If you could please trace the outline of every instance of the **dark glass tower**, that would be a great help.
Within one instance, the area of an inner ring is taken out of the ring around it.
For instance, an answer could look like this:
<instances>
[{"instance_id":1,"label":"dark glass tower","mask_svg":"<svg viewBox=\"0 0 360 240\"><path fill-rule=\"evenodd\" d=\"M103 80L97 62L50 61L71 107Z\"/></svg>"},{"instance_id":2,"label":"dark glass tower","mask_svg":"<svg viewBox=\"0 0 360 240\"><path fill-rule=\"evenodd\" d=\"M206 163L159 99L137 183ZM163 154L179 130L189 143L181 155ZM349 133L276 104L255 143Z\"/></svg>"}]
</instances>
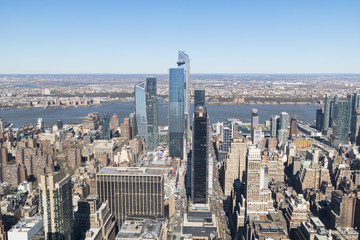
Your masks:
<instances>
[{"instance_id":1,"label":"dark glass tower","mask_svg":"<svg viewBox=\"0 0 360 240\"><path fill-rule=\"evenodd\" d=\"M102 130L101 139L105 140L109 140L111 139L110 122L110 116L108 114L104 114L102 117Z\"/></svg>"},{"instance_id":2,"label":"dark glass tower","mask_svg":"<svg viewBox=\"0 0 360 240\"><path fill-rule=\"evenodd\" d=\"M205 90L203 89L195 89L194 92L194 109L198 106L205 106Z\"/></svg>"},{"instance_id":3,"label":"dark glass tower","mask_svg":"<svg viewBox=\"0 0 360 240\"><path fill-rule=\"evenodd\" d=\"M193 135L192 142L193 140L192 153L192 157L191 166L192 170L191 175L191 199L194 204L203 204L207 203L208 179L208 117L206 107L198 106L195 110L194 114L193 125Z\"/></svg>"},{"instance_id":4,"label":"dark glass tower","mask_svg":"<svg viewBox=\"0 0 360 240\"><path fill-rule=\"evenodd\" d=\"M157 103L158 99L156 93L156 78L147 78L146 81L135 85L135 103L137 126L138 131L139 135L145 139L147 146L148 151L155 151L158 145L158 112Z\"/></svg>"},{"instance_id":5,"label":"dark glass tower","mask_svg":"<svg viewBox=\"0 0 360 240\"><path fill-rule=\"evenodd\" d=\"M350 137L349 133L350 131L351 106L350 101L344 101L336 100L338 101L334 101L334 110L333 131L333 146L337 147L342 144L348 144Z\"/></svg>"},{"instance_id":6,"label":"dark glass tower","mask_svg":"<svg viewBox=\"0 0 360 240\"><path fill-rule=\"evenodd\" d=\"M169 127L169 153L170 157L176 157L183 158L184 138L185 121L184 108L184 82L185 72L183 68L170 68L169 73Z\"/></svg>"}]
</instances>

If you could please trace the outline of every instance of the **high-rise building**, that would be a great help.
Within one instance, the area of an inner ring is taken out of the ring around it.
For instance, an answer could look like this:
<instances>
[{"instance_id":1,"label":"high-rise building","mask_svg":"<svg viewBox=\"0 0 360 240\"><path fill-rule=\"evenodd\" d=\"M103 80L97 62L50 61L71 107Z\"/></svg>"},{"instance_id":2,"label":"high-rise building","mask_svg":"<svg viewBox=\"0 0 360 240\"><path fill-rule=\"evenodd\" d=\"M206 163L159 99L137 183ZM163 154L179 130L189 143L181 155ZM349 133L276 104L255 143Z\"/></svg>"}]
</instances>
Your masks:
<instances>
[{"instance_id":1,"label":"high-rise building","mask_svg":"<svg viewBox=\"0 0 360 240\"><path fill-rule=\"evenodd\" d=\"M177 64L179 68L170 68L169 73L169 142L169 155L172 157L176 157L183 158L186 154L187 148L187 144L189 128L189 109L190 111L189 102L189 89L190 75L189 70L190 60L188 56L183 52L179 50L178 60Z\"/></svg>"},{"instance_id":2,"label":"high-rise building","mask_svg":"<svg viewBox=\"0 0 360 240\"><path fill-rule=\"evenodd\" d=\"M334 109L333 130L333 146L337 147L342 144L348 144L350 137L349 133L350 131L350 123L351 109L350 102L348 101L339 101L341 100L335 101L334 99Z\"/></svg>"},{"instance_id":3,"label":"high-rise building","mask_svg":"<svg viewBox=\"0 0 360 240\"><path fill-rule=\"evenodd\" d=\"M360 146L360 110L356 111L354 112L356 113L353 113L351 121L351 129L350 139L351 143L355 143L356 146Z\"/></svg>"},{"instance_id":4,"label":"high-rise building","mask_svg":"<svg viewBox=\"0 0 360 240\"><path fill-rule=\"evenodd\" d=\"M49 173L45 175L41 175L40 180L40 211L43 217L44 221L44 227L46 239L51 240L65 240L72 239L73 221L72 189L71 182L71 178L68 174L66 177L63 173L57 172L59 173Z\"/></svg>"},{"instance_id":5,"label":"high-rise building","mask_svg":"<svg viewBox=\"0 0 360 240\"><path fill-rule=\"evenodd\" d=\"M108 114L104 114L102 117L102 130L101 139L106 140L110 140L111 138L110 121L110 116Z\"/></svg>"},{"instance_id":6,"label":"high-rise building","mask_svg":"<svg viewBox=\"0 0 360 240\"><path fill-rule=\"evenodd\" d=\"M323 127L324 117L324 109L322 108L320 108L316 110L316 128L318 131L322 131Z\"/></svg>"},{"instance_id":7,"label":"high-rise building","mask_svg":"<svg viewBox=\"0 0 360 240\"><path fill-rule=\"evenodd\" d=\"M115 132L118 128L119 126L119 116L117 114L113 114L112 119L111 117L111 122L110 127L111 125L111 130Z\"/></svg>"},{"instance_id":8,"label":"high-rise building","mask_svg":"<svg viewBox=\"0 0 360 240\"><path fill-rule=\"evenodd\" d=\"M130 123L130 119L128 118L124 118L123 124L122 122L121 124L121 136L129 140L132 138L132 135Z\"/></svg>"},{"instance_id":9,"label":"high-rise building","mask_svg":"<svg viewBox=\"0 0 360 240\"><path fill-rule=\"evenodd\" d=\"M157 168L126 168L104 167L96 174L97 192L102 202L108 201L109 206L116 219L118 226L121 226L125 219L129 216L156 217L160 217L164 216L164 182L163 169Z\"/></svg>"},{"instance_id":10,"label":"high-rise building","mask_svg":"<svg viewBox=\"0 0 360 240\"><path fill-rule=\"evenodd\" d=\"M37 121L37 128L42 129L44 128L44 119L42 118L38 118Z\"/></svg>"},{"instance_id":11,"label":"high-rise building","mask_svg":"<svg viewBox=\"0 0 360 240\"><path fill-rule=\"evenodd\" d=\"M57 119L57 125L56 123L58 130L59 128L59 130L63 128L63 122L60 118L58 121Z\"/></svg>"},{"instance_id":12,"label":"high-rise building","mask_svg":"<svg viewBox=\"0 0 360 240\"><path fill-rule=\"evenodd\" d=\"M147 78L146 81L135 85L135 103L137 124L137 128L140 136L144 138L147 144L147 149L150 151L155 151L158 145L158 114L156 88L156 78Z\"/></svg>"},{"instance_id":13,"label":"high-rise building","mask_svg":"<svg viewBox=\"0 0 360 240\"><path fill-rule=\"evenodd\" d=\"M246 159L247 149L246 144L243 139L233 139L230 146L225 163L224 176L224 189L225 195L230 196L231 194L232 188L235 180L239 178L240 182L244 183L245 181L244 177L246 173Z\"/></svg>"},{"instance_id":14,"label":"high-rise building","mask_svg":"<svg viewBox=\"0 0 360 240\"><path fill-rule=\"evenodd\" d=\"M297 137L298 131L297 122L298 122L296 118L294 117L292 117L290 123L290 138Z\"/></svg>"},{"instance_id":15,"label":"high-rise building","mask_svg":"<svg viewBox=\"0 0 360 240\"><path fill-rule=\"evenodd\" d=\"M111 212L108 206L108 202L100 202L98 195L90 195L85 199L78 201L78 209L75 214L75 221L77 233L77 239L83 239L87 234L93 237L90 239L95 239L114 240L116 233L116 224L114 215ZM84 240L89 239L88 237Z\"/></svg>"},{"instance_id":16,"label":"high-rise building","mask_svg":"<svg viewBox=\"0 0 360 240\"><path fill-rule=\"evenodd\" d=\"M278 134L277 138L279 143L281 144L285 144L287 142L288 136L288 131L289 117L288 113L284 112L283 111L280 115L280 122L279 127Z\"/></svg>"},{"instance_id":17,"label":"high-rise building","mask_svg":"<svg viewBox=\"0 0 360 240\"><path fill-rule=\"evenodd\" d=\"M258 109L252 109L251 116L251 129L257 128L259 124L259 122Z\"/></svg>"},{"instance_id":18,"label":"high-rise building","mask_svg":"<svg viewBox=\"0 0 360 240\"><path fill-rule=\"evenodd\" d=\"M184 81L185 73L183 68L171 68L169 72L169 155L172 157L176 157L183 158L184 138L185 123L184 106L185 99L184 98Z\"/></svg>"},{"instance_id":19,"label":"high-rise building","mask_svg":"<svg viewBox=\"0 0 360 240\"><path fill-rule=\"evenodd\" d=\"M198 106L205 106L205 89L195 89L194 92L194 109Z\"/></svg>"},{"instance_id":20,"label":"high-rise building","mask_svg":"<svg viewBox=\"0 0 360 240\"><path fill-rule=\"evenodd\" d=\"M193 136L192 140L193 144L192 149L192 159L191 166L192 170L191 175L191 199L194 204L200 203L201 204L207 204L208 180L208 122L208 116L206 107L201 106L197 106L194 112L193 129Z\"/></svg>"},{"instance_id":21,"label":"high-rise building","mask_svg":"<svg viewBox=\"0 0 360 240\"><path fill-rule=\"evenodd\" d=\"M358 109L360 109L360 96L358 93L354 93L350 95L350 99L349 99L351 103L351 110L352 114L357 112L355 111Z\"/></svg>"},{"instance_id":22,"label":"high-rise building","mask_svg":"<svg viewBox=\"0 0 360 240\"><path fill-rule=\"evenodd\" d=\"M279 122L280 116L278 115L276 115L271 117L271 126L270 133L272 137L277 137L278 132L279 128Z\"/></svg>"},{"instance_id":23,"label":"high-rise building","mask_svg":"<svg viewBox=\"0 0 360 240\"><path fill-rule=\"evenodd\" d=\"M226 122L228 123L224 123L222 128L221 131L222 141L220 146L220 150L226 153L228 150L230 146L231 140L231 127L230 123Z\"/></svg>"},{"instance_id":24,"label":"high-rise building","mask_svg":"<svg viewBox=\"0 0 360 240\"><path fill-rule=\"evenodd\" d=\"M264 176L265 178L264 170L261 166L261 152L259 148L255 146L248 146L247 157L246 182L246 215L253 214L267 214L269 209L273 209L273 204L271 196L271 192L264 183Z\"/></svg>"},{"instance_id":25,"label":"high-rise building","mask_svg":"<svg viewBox=\"0 0 360 240\"><path fill-rule=\"evenodd\" d=\"M324 110L323 125L323 129L326 130L330 127L330 121L331 115L330 117L331 108L331 104L332 98L331 96L327 94L325 100Z\"/></svg>"}]
</instances>

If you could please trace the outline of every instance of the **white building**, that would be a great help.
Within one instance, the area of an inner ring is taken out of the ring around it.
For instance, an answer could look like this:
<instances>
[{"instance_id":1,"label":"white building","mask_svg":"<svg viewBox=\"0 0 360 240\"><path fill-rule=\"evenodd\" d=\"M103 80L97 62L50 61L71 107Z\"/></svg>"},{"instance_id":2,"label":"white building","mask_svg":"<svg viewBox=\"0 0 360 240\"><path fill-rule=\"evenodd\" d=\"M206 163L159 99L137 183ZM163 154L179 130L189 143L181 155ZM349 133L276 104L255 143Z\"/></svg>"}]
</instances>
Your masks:
<instances>
[{"instance_id":1,"label":"white building","mask_svg":"<svg viewBox=\"0 0 360 240\"><path fill-rule=\"evenodd\" d=\"M8 236L8 240L29 240L37 234L43 227L44 226L42 217L38 216L33 216L35 217L29 217L25 218L20 221L9 230L7 234Z\"/></svg>"}]
</instances>

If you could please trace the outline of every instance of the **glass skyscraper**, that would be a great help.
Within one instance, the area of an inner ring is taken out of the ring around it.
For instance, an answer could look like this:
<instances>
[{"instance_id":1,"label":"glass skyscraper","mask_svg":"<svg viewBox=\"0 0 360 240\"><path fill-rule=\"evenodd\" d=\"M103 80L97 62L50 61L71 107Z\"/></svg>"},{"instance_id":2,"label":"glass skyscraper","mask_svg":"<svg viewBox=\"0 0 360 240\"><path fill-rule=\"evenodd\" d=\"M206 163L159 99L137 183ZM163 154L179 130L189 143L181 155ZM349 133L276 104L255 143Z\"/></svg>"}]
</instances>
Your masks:
<instances>
[{"instance_id":1,"label":"glass skyscraper","mask_svg":"<svg viewBox=\"0 0 360 240\"><path fill-rule=\"evenodd\" d=\"M136 118L137 128L139 135L145 139L147 146L147 151L156 151L158 144L158 113L156 89L156 78L147 78L146 81L135 85L135 100Z\"/></svg>"},{"instance_id":2,"label":"glass skyscraper","mask_svg":"<svg viewBox=\"0 0 360 240\"><path fill-rule=\"evenodd\" d=\"M348 144L350 137L349 133L350 131L351 108L351 104L350 101L343 101L337 100L339 101L334 101L334 109L333 130L333 135L334 137L333 142L333 146L337 147L342 144Z\"/></svg>"},{"instance_id":3,"label":"glass skyscraper","mask_svg":"<svg viewBox=\"0 0 360 240\"><path fill-rule=\"evenodd\" d=\"M184 106L185 108L184 84L185 72L183 68L170 68L169 73L169 153L170 157L176 157L183 158L184 137L185 121L185 117Z\"/></svg>"},{"instance_id":4,"label":"glass skyscraper","mask_svg":"<svg viewBox=\"0 0 360 240\"><path fill-rule=\"evenodd\" d=\"M208 117L206 107L200 106L195 108L193 123L192 151L191 172L191 199L194 204L203 204L207 203L208 181L208 140Z\"/></svg>"},{"instance_id":5,"label":"glass skyscraper","mask_svg":"<svg viewBox=\"0 0 360 240\"><path fill-rule=\"evenodd\" d=\"M203 89L195 89L194 92L194 108L195 110L197 106L205 106L205 90Z\"/></svg>"},{"instance_id":6,"label":"glass skyscraper","mask_svg":"<svg viewBox=\"0 0 360 240\"><path fill-rule=\"evenodd\" d=\"M102 117L102 130L101 139L106 140L110 140L111 138L110 121L110 116L108 114L104 114Z\"/></svg>"}]
</instances>

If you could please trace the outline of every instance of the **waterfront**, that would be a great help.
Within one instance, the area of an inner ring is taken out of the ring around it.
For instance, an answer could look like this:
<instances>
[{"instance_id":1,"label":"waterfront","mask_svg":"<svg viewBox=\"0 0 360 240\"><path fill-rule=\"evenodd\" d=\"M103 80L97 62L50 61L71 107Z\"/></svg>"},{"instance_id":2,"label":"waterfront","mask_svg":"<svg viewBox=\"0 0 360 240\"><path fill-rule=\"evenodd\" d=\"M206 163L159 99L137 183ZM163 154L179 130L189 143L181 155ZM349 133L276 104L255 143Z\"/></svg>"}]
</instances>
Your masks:
<instances>
[{"instance_id":1,"label":"waterfront","mask_svg":"<svg viewBox=\"0 0 360 240\"><path fill-rule=\"evenodd\" d=\"M0 117L6 122L13 123L15 127L20 127L27 123L31 123L35 125L37 118L43 118L46 125L50 125L55 124L58 119L62 119L64 123L75 122L81 122L86 115L91 112L97 112L101 115L106 113L110 115L118 114L121 120L124 118L129 116L131 112L134 112L134 103L126 102L113 102L108 104L104 104L100 106L92 106L88 108L84 107L74 108L49 108L45 109L41 108L17 109L0 110ZM259 109L260 123L270 119L271 115L279 114L283 111L287 112L291 115L299 115L299 120L308 123L315 119L315 110L319 107L312 105L207 105L211 123L215 123L219 121L224 121L228 118L238 118L244 122L250 122L250 115L252 107ZM158 110L159 114L159 125L167 125L168 104L159 104Z\"/></svg>"}]
</instances>

